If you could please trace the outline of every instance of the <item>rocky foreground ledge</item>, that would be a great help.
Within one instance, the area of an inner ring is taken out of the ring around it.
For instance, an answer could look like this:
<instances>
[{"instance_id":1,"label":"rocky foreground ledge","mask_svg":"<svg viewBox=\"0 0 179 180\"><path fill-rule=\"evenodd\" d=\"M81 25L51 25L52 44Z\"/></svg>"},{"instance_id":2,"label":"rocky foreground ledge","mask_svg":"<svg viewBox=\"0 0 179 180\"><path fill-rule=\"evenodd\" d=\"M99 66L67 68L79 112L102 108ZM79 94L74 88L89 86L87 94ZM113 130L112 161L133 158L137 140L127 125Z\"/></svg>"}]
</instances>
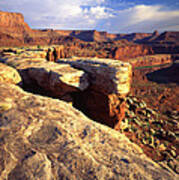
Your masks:
<instances>
[{"instance_id":1,"label":"rocky foreground ledge","mask_svg":"<svg viewBox=\"0 0 179 180\"><path fill-rule=\"evenodd\" d=\"M0 159L0 179L16 180L21 179L26 180L43 179L47 180L58 179L105 179L154 179L173 180L178 178L174 174L163 169L157 164L145 156L140 148L131 142L123 135L112 129L94 122L86 117L80 112L65 102L53 99L27 93L18 87L14 85L4 83L0 83Z\"/></svg>"},{"instance_id":2,"label":"rocky foreground ledge","mask_svg":"<svg viewBox=\"0 0 179 180\"><path fill-rule=\"evenodd\" d=\"M130 84L132 72L130 64L121 62L104 59L93 59L81 58L61 59L56 63L47 61L45 54L36 49L21 49L15 48L8 51L4 50L0 59L0 95L0 163L0 179L58 179L177 179L175 173L168 168L162 163L159 165L148 159L139 147L133 144L123 135L116 131L94 122L83 115L80 111L82 111L92 119L113 128L122 130L121 123L125 118L126 111L130 108L126 97L130 90ZM10 84L19 84L24 90L16 86ZM35 94L38 94L51 97L47 98ZM33 95L24 91L31 91ZM61 100L55 100L51 98L57 98ZM161 167L165 167L166 171Z\"/></svg>"},{"instance_id":3,"label":"rocky foreground ledge","mask_svg":"<svg viewBox=\"0 0 179 180\"><path fill-rule=\"evenodd\" d=\"M54 97L69 102L89 116L92 119L107 125L113 128L119 129L121 122L125 115L125 97L130 91L132 72L132 68L130 64L125 62L102 59L82 58L78 59L74 58L62 59L58 61L58 63L47 61L46 57L41 50L32 48L33 49L28 48L24 49L20 48L15 48L11 49L1 49L2 53L1 61L10 66L15 68L21 74L22 80L23 88L34 93L43 94L47 96Z\"/></svg>"}]
</instances>

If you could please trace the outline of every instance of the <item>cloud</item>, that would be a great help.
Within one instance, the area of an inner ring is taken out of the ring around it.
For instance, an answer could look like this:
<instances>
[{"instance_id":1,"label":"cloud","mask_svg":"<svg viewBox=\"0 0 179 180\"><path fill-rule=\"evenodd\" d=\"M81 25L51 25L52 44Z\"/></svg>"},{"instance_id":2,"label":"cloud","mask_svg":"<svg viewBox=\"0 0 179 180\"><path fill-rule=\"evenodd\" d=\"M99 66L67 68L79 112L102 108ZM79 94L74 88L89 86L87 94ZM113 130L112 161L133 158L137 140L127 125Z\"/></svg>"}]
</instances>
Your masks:
<instances>
[{"instance_id":1,"label":"cloud","mask_svg":"<svg viewBox=\"0 0 179 180\"><path fill-rule=\"evenodd\" d=\"M172 11L163 10L163 7L158 5L152 6L140 5L133 7L133 10L132 15L133 13L132 20L135 22L133 23L137 23L149 20L158 21L165 20L169 20L176 17L179 17L179 11Z\"/></svg>"},{"instance_id":2,"label":"cloud","mask_svg":"<svg viewBox=\"0 0 179 180\"><path fill-rule=\"evenodd\" d=\"M30 24L31 27L36 28L43 28L66 29L92 29L103 30L111 32L119 33L132 32L149 32L153 31L157 29L161 31L168 30L179 30L179 10L170 10L163 6L159 5L139 5L131 4L129 5L127 1L124 7L124 1L115 1L110 6L109 0L43 0L43 2L38 0L8 0L7 2L3 1L0 2L0 6L2 10L7 11L14 11L23 13L25 17L25 21ZM115 6L115 2L116 2L116 8Z\"/></svg>"},{"instance_id":3,"label":"cloud","mask_svg":"<svg viewBox=\"0 0 179 180\"><path fill-rule=\"evenodd\" d=\"M115 11L115 16L112 16L114 17L107 20L109 21L105 23L107 27L110 32L139 32L151 32L157 29L157 30L161 31L170 30L179 30L179 20L178 22L179 16L179 10L170 10L163 6L157 5L137 5L130 8L118 11ZM104 28L105 24L103 27Z\"/></svg>"},{"instance_id":4,"label":"cloud","mask_svg":"<svg viewBox=\"0 0 179 180\"><path fill-rule=\"evenodd\" d=\"M80 29L88 29L95 28L101 19L105 19L112 16L112 15L106 7L102 6L102 4L106 1L104 0L72 0L74 1L68 0L43 0L43 3L42 1L34 0L28 1L30 0L8 0L8 3L2 2L0 2L0 6L2 9L9 10L9 8L13 9L15 11L23 13L27 22L28 23L34 28L50 28L67 29L71 28L71 29L75 28Z\"/></svg>"}]
</instances>

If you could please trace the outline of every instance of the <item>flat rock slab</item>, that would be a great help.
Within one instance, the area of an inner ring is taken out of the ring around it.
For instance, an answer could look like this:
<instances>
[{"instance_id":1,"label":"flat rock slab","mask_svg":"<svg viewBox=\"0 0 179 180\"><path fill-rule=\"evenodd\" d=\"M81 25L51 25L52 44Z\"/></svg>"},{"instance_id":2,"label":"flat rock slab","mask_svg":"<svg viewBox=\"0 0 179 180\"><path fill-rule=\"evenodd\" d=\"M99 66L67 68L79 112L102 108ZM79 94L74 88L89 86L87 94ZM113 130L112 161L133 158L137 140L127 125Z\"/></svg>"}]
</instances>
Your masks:
<instances>
[{"instance_id":1,"label":"flat rock slab","mask_svg":"<svg viewBox=\"0 0 179 180\"><path fill-rule=\"evenodd\" d=\"M172 58L173 59L171 54L158 54L156 55L149 55L133 58L128 60L128 62L129 62L135 67L150 66L160 65L165 64L171 63L173 62Z\"/></svg>"},{"instance_id":2,"label":"flat rock slab","mask_svg":"<svg viewBox=\"0 0 179 180\"><path fill-rule=\"evenodd\" d=\"M2 57L4 58L4 62L10 66L11 66L18 70L21 75L23 79L23 82L30 85L34 83L34 82L40 87L45 90L50 91L52 95L62 96L66 94L71 92L75 92L81 90L85 90L88 86L89 85L88 76L84 71L80 70L74 68L69 65L59 64L52 62L45 61L47 60L43 58L36 58L29 52L27 52L20 55L16 55L16 54Z\"/></svg>"},{"instance_id":3,"label":"flat rock slab","mask_svg":"<svg viewBox=\"0 0 179 180\"><path fill-rule=\"evenodd\" d=\"M16 84L20 83L22 79L21 78L19 74L16 69L13 68L6 65L2 63L0 63L0 82L5 82L9 83Z\"/></svg>"},{"instance_id":4,"label":"flat rock slab","mask_svg":"<svg viewBox=\"0 0 179 180\"><path fill-rule=\"evenodd\" d=\"M132 73L132 66L128 63L117 61L110 59L89 58L70 58L68 59L61 59L57 62L59 63L63 63L72 65L75 68L81 69L90 74L90 83L94 86L95 86L106 94L117 94L122 96L128 94L130 90Z\"/></svg>"},{"instance_id":5,"label":"flat rock slab","mask_svg":"<svg viewBox=\"0 0 179 180\"><path fill-rule=\"evenodd\" d=\"M141 149L136 145L132 143L123 135L118 132L107 127L94 122L86 117L80 112L72 107L68 104L62 101L30 94L25 92L17 86L10 84L0 83L0 100L1 104L5 103L9 104L8 108L0 108L0 179L16 180L20 179L27 180L42 179L46 180L65 179L75 180L112 179L116 180L123 179L155 179L172 180L177 179L177 175L163 169L157 164L145 156Z\"/></svg>"}]
</instances>

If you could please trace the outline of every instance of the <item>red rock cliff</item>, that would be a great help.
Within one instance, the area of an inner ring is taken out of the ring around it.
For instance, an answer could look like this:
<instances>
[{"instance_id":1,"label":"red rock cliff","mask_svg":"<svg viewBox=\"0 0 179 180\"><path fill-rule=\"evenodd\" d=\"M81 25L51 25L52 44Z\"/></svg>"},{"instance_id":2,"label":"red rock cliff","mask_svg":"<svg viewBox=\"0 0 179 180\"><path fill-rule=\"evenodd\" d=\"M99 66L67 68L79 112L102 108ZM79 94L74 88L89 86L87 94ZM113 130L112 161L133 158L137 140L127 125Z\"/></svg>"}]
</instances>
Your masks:
<instances>
[{"instance_id":1,"label":"red rock cliff","mask_svg":"<svg viewBox=\"0 0 179 180\"><path fill-rule=\"evenodd\" d=\"M139 56L143 56L151 54L153 54L153 51L151 47L142 45L134 45L132 46L124 46L116 48L113 53L113 58L116 59L122 59L120 60L125 59L134 58Z\"/></svg>"},{"instance_id":2,"label":"red rock cliff","mask_svg":"<svg viewBox=\"0 0 179 180\"><path fill-rule=\"evenodd\" d=\"M19 33L23 33L27 31L30 31L31 30L29 26L24 22L24 18L22 14L18 13L14 13L4 12L0 11L0 23L1 31L2 33L11 34L13 33L13 35L17 35L17 37Z\"/></svg>"}]
</instances>

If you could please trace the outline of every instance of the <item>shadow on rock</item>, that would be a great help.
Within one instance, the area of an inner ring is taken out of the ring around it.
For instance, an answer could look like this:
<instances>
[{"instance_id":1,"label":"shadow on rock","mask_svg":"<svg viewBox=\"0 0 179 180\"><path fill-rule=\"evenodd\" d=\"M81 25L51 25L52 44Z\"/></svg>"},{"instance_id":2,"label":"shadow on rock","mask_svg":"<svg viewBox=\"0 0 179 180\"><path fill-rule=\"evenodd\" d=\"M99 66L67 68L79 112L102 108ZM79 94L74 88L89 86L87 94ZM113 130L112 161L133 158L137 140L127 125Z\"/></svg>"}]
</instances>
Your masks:
<instances>
[{"instance_id":1,"label":"shadow on rock","mask_svg":"<svg viewBox=\"0 0 179 180\"><path fill-rule=\"evenodd\" d=\"M179 78L178 80L179 74L179 60L177 61L175 61L170 67L164 68L161 69L150 73L146 74L147 79L151 81L153 81L159 83L175 83L179 84Z\"/></svg>"}]
</instances>

